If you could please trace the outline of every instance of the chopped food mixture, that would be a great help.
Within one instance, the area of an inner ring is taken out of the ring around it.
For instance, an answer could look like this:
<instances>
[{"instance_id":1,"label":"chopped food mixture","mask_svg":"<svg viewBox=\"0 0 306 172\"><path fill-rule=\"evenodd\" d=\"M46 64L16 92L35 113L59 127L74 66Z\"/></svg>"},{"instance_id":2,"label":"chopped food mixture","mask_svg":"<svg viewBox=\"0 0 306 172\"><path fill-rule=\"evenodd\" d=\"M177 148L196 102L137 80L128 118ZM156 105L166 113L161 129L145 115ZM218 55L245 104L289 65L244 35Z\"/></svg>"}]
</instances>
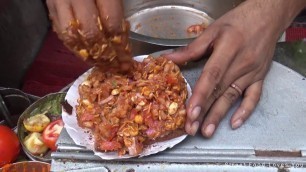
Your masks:
<instances>
[{"instance_id":1,"label":"chopped food mixture","mask_svg":"<svg viewBox=\"0 0 306 172\"><path fill-rule=\"evenodd\" d=\"M140 154L145 146L153 142L161 140L175 134L179 131L182 132L185 124L186 114L185 102L187 97L187 89L185 81L177 65L163 57L155 58L149 56L141 62L133 62L133 70L130 70L124 74L108 69L103 71L101 68L95 67L87 79L79 87L79 94L80 96L76 110L78 122L81 127L91 129L94 136L96 150L101 151L117 151L120 156L125 154L136 155Z\"/></svg>"},{"instance_id":2,"label":"chopped food mixture","mask_svg":"<svg viewBox=\"0 0 306 172\"><path fill-rule=\"evenodd\" d=\"M197 35L202 33L206 28L207 27L203 24L194 24L196 25L192 25L187 28L187 32L190 33L196 34Z\"/></svg>"}]
</instances>

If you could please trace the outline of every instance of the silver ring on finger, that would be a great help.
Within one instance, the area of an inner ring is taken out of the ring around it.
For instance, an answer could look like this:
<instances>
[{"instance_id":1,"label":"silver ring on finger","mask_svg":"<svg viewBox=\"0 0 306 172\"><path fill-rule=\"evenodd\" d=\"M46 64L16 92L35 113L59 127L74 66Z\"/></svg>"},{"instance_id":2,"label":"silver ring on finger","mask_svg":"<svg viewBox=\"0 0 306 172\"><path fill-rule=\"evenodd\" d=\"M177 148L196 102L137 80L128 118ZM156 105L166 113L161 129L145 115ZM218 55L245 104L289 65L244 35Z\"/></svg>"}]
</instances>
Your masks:
<instances>
[{"instance_id":1,"label":"silver ring on finger","mask_svg":"<svg viewBox=\"0 0 306 172\"><path fill-rule=\"evenodd\" d=\"M239 94L241 97L242 93L243 93L241 88L237 85L233 83L229 86L236 90Z\"/></svg>"}]
</instances>

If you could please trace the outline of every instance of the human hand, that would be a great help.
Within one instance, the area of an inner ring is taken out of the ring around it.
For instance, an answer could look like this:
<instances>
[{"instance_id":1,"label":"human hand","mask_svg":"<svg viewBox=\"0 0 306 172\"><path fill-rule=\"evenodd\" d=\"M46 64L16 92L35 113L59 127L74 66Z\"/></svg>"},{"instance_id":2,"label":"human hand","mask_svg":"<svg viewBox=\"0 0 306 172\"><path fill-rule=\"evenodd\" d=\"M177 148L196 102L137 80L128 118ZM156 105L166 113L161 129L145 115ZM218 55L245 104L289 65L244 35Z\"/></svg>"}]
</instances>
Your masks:
<instances>
[{"instance_id":1,"label":"human hand","mask_svg":"<svg viewBox=\"0 0 306 172\"><path fill-rule=\"evenodd\" d=\"M131 59L131 55L130 46L128 42L128 37L129 25L124 19L123 8L121 0L47 0L47 5L50 13L50 17L52 21L54 30L67 47L84 60L91 63L97 63L109 65L115 65L128 63Z\"/></svg>"},{"instance_id":2,"label":"human hand","mask_svg":"<svg viewBox=\"0 0 306 172\"><path fill-rule=\"evenodd\" d=\"M233 129L240 127L249 117L259 101L262 89L263 81L271 63L275 48L276 43L280 35L298 13L306 4L301 0L290 1L282 0L278 0L274 1L270 0L254 0L247 1L229 12L216 21L211 25L195 40L187 46L165 56L178 64L182 64L199 59L207 52L212 51L212 52L193 90L193 94L188 103L187 108L187 120L185 126L186 133L194 136L200 126L203 137L211 137L214 133L222 119L238 97L243 96L242 101L240 105L231 118L231 125Z\"/></svg>"}]
</instances>

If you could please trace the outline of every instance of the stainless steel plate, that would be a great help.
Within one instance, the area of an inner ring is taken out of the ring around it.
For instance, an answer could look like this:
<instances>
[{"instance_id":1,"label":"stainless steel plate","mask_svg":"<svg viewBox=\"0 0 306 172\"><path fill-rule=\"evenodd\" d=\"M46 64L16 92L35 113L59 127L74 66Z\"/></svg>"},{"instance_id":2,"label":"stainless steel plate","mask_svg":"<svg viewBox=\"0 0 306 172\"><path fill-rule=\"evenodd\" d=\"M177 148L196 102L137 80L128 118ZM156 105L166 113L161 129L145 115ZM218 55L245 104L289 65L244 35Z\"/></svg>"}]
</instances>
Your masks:
<instances>
[{"instance_id":1,"label":"stainless steel plate","mask_svg":"<svg viewBox=\"0 0 306 172\"><path fill-rule=\"evenodd\" d=\"M151 8L144 9L138 12L127 18L130 22L131 26L131 31L143 35L155 38L166 39L185 39L194 38L198 36L197 34L189 33L187 32L187 28L192 25L198 24L202 24L207 26L214 20L208 16L205 12L189 7L173 5L169 5L167 6L159 6Z\"/></svg>"},{"instance_id":2,"label":"stainless steel plate","mask_svg":"<svg viewBox=\"0 0 306 172\"><path fill-rule=\"evenodd\" d=\"M187 33L187 28L192 25L197 24L209 25L212 21L217 19L228 11L232 9L242 2L244 0L165 0L124 0L123 3L124 4L125 16L131 23L130 41L131 41L133 55L139 55L148 54L167 49L172 49L178 46L184 46L190 43L198 35Z\"/></svg>"}]
</instances>

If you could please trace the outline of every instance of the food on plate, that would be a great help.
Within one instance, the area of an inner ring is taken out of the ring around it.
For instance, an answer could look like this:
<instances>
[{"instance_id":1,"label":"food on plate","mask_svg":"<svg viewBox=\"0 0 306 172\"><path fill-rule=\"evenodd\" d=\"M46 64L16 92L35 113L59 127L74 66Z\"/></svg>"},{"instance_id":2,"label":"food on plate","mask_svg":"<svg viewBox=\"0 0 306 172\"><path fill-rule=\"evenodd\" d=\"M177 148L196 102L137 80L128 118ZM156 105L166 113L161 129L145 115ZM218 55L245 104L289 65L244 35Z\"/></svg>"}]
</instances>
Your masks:
<instances>
[{"instance_id":1,"label":"food on plate","mask_svg":"<svg viewBox=\"0 0 306 172\"><path fill-rule=\"evenodd\" d=\"M32 132L25 138L24 143L25 146L29 152L35 155L40 155L46 153L48 149L47 145L43 142L43 139L41 133L36 132Z\"/></svg>"},{"instance_id":2,"label":"food on plate","mask_svg":"<svg viewBox=\"0 0 306 172\"><path fill-rule=\"evenodd\" d=\"M17 136L10 128L3 125L0 125L0 167L1 167L16 160L17 156L18 157L20 150L20 144Z\"/></svg>"},{"instance_id":3,"label":"food on plate","mask_svg":"<svg viewBox=\"0 0 306 172\"><path fill-rule=\"evenodd\" d=\"M187 89L185 81L178 67L172 62L163 57L155 58L149 56L141 62L133 62L133 69L124 74L110 70L106 71L96 67L82 84L79 85L79 93L80 97L76 109L78 123L80 127L91 129L94 136L96 150L101 151L117 151L120 156L126 154L137 155L143 151L144 147L158 141L165 140L178 136L184 133L184 125L186 118L185 102L187 97Z\"/></svg>"},{"instance_id":4,"label":"food on plate","mask_svg":"<svg viewBox=\"0 0 306 172\"><path fill-rule=\"evenodd\" d=\"M23 123L26 130L32 132L40 132L44 130L46 126L50 123L50 120L46 115L47 112L43 112L45 113L35 115L28 118L24 119Z\"/></svg>"},{"instance_id":5,"label":"food on plate","mask_svg":"<svg viewBox=\"0 0 306 172\"><path fill-rule=\"evenodd\" d=\"M193 33L198 35L199 34L203 32L206 28L207 27L203 24L194 24L196 25L192 25L187 28L187 32L189 33Z\"/></svg>"},{"instance_id":6,"label":"food on plate","mask_svg":"<svg viewBox=\"0 0 306 172\"><path fill-rule=\"evenodd\" d=\"M62 129L63 129L64 124L62 120L63 119L58 119L58 120L51 122L44 130L42 135L43 141L52 151L55 151L57 147L56 146L56 142L60 134Z\"/></svg>"}]
</instances>

